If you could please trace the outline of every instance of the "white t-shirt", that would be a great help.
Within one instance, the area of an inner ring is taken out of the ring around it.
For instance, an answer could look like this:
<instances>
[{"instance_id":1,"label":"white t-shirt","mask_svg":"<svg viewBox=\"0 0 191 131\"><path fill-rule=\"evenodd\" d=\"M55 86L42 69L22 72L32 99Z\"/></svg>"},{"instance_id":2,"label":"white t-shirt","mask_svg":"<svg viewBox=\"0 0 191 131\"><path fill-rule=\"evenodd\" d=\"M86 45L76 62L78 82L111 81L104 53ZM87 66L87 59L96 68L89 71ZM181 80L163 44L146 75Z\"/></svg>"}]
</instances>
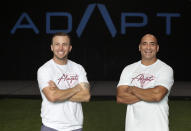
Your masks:
<instances>
[{"instance_id":1,"label":"white t-shirt","mask_svg":"<svg viewBox=\"0 0 191 131\"><path fill-rule=\"evenodd\" d=\"M127 107L126 118L125 130L128 131L169 131L169 128L168 123L169 125L168 116L169 112L168 101L168 97L172 86L174 82L173 76L173 72L172 68L160 60L158 59L154 64L147 66L141 64L141 61L139 61L130 65L126 66L122 72L118 86L125 85L134 86L145 89L150 88L154 88L154 87L159 85L163 86L168 89L168 92L166 96L159 102L151 102L141 101L133 104L129 104Z\"/></svg>"},{"instance_id":2,"label":"white t-shirt","mask_svg":"<svg viewBox=\"0 0 191 131\"><path fill-rule=\"evenodd\" d=\"M82 128L83 120L83 115L81 103L69 101L59 102L54 103L47 100L47 99L42 91L43 88L48 86L48 82L51 80L55 82L55 83L59 89L66 89L74 87L76 85L81 82L88 82L84 68L80 65L70 60L68 60L66 65L60 65L55 63L53 59L51 59L38 69L37 77L41 95L42 97L41 113L42 123L46 126L50 127L59 131L69 131L77 129Z\"/></svg>"}]
</instances>

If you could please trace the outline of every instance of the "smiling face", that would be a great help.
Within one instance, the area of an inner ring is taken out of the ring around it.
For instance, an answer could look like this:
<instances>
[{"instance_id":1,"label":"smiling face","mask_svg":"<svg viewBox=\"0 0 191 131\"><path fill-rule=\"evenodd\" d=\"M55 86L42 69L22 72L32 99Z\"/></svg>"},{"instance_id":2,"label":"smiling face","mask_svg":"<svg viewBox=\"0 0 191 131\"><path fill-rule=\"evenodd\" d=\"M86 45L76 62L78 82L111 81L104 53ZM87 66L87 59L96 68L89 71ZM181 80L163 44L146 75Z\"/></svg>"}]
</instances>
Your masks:
<instances>
[{"instance_id":1,"label":"smiling face","mask_svg":"<svg viewBox=\"0 0 191 131\"><path fill-rule=\"evenodd\" d=\"M145 63L151 64L155 62L157 60L156 55L159 50L159 46L157 42L157 40L155 36L150 34L145 34L147 35L143 36L139 45L139 50L141 53L142 59L142 63L147 62Z\"/></svg>"},{"instance_id":2,"label":"smiling face","mask_svg":"<svg viewBox=\"0 0 191 131\"><path fill-rule=\"evenodd\" d=\"M53 53L54 54L53 59L57 64L66 64L67 62L68 55L72 48L71 43L70 45L70 40L68 36L54 36L52 40L51 49Z\"/></svg>"}]
</instances>

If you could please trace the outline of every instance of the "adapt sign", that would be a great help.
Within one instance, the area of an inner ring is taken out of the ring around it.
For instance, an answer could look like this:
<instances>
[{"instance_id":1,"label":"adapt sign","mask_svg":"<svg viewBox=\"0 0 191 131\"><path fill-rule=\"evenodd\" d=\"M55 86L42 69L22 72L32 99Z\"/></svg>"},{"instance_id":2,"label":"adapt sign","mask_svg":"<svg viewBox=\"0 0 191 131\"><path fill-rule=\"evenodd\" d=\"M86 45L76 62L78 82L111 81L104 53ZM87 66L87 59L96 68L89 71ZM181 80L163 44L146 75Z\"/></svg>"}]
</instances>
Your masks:
<instances>
[{"instance_id":1,"label":"adapt sign","mask_svg":"<svg viewBox=\"0 0 191 131\"><path fill-rule=\"evenodd\" d=\"M75 31L76 31L77 36L80 37L82 36L87 24L90 19L90 18L94 12L95 8L98 8L99 12L103 19L107 28L110 33L112 37L115 37L117 33L119 33L125 36L127 28L137 28L146 26L148 23L148 15L143 12L138 13L136 12L121 12L121 19L120 31L117 31L116 26L117 25L114 25L113 21L109 12L104 4L89 4L85 10L85 11ZM44 31L48 34L53 34L57 32L62 32L69 33L74 30L73 29L72 19L74 16L69 12L46 12L46 21L45 26L46 24L46 31ZM33 30L35 34L39 34L40 31L34 22L28 14L29 13L23 12L18 19L13 27L10 32L13 36L15 34L17 30L28 29L29 29ZM164 12L160 13L156 13L156 17L159 17L165 21L165 27L164 25L166 35L171 35L171 25L172 19L174 19L179 17L182 15L179 13L173 13ZM50 22L55 20L52 18L57 17L66 17L67 27L68 28L62 29L53 29ZM127 21L129 17L132 17L141 19L141 21L129 22L127 22ZM24 19L28 23L24 24L23 24Z\"/></svg>"}]
</instances>

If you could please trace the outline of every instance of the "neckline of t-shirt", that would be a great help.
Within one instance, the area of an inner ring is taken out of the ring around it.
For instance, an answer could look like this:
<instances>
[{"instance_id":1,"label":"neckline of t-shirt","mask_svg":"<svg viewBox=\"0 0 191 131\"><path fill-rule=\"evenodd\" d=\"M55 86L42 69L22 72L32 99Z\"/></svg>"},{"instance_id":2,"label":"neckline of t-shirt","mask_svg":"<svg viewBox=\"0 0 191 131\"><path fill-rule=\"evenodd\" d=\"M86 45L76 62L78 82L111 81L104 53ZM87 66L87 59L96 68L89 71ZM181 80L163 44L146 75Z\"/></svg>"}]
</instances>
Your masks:
<instances>
[{"instance_id":1,"label":"neckline of t-shirt","mask_svg":"<svg viewBox=\"0 0 191 131\"><path fill-rule=\"evenodd\" d=\"M147 66L141 63L141 59L140 61L140 65L145 68L148 68L155 65L157 62L158 64L159 59L157 59L155 63L152 64Z\"/></svg>"},{"instance_id":2,"label":"neckline of t-shirt","mask_svg":"<svg viewBox=\"0 0 191 131\"><path fill-rule=\"evenodd\" d=\"M62 68L67 66L69 62L69 60L66 61L68 62L64 65L57 64L53 59L51 59L52 63L56 65L57 66L62 67Z\"/></svg>"}]
</instances>

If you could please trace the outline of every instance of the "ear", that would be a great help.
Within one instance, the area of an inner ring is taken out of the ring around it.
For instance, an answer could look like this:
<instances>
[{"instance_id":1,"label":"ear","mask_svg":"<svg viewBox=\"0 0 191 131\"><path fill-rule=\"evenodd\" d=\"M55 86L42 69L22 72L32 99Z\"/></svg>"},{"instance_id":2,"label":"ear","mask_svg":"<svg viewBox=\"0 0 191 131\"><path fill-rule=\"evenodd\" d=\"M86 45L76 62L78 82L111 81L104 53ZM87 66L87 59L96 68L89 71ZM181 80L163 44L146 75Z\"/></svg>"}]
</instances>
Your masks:
<instances>
[{"instance_id":1,"label":"ear","mask_svg":"<svg viewBox=\"0 0 191 131\"><path fill-rule=\"evenodd\" d=\"M53 51L53 45L51 43L50 48L51 46L51 51Z\"/></svg>"},{"instance_id":2,"label":"ear","mask_svg":"<svg viewBox=\"0 0 191 131\"><path fill-rule=\"evenodd\" d=\"M157 53L159 50L159 44L157 47Z\"/></svg>"},{"instance_id":3,"label":"ear","mask_svg":"<svg viewBox=\"0 0 191 131\"><path fill-rule=\"evenodd\" d=\"M69 53L70 51L71 53L72 47L72 45L70 45Z\"/></svg>"},{"instance_id":4,"label":"ear","mask_svg":"<svg viewBox=\"0 0 191 131\"><path fill-rule=\"evenodd\" d=\"M139 52L140 50L140 43L138 49L139 47Z\"/></svg>"}]
</instances>

